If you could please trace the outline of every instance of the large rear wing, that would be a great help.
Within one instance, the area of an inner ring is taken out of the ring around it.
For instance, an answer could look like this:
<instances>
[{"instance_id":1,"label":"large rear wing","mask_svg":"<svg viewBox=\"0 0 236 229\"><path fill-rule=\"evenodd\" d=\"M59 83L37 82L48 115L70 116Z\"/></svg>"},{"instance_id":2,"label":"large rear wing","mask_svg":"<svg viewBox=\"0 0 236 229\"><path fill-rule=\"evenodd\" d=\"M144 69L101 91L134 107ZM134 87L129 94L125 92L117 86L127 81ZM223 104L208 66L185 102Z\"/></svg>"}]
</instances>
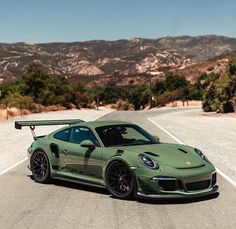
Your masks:
<instances>
[{"instance_id":1,"label":"large rear wing","mask_svg":"<svg viewBox=\"0 0 236 229\"><path fill-rule=\"evenodd\" d=\"M22 127L26 127L26 126L30 127L33 137L36 141L37 137L34 131L36 126L41 126L58 125L70 125L79 123L84 122L83 120L79 119L68 119L66 120L45 120L27 121L15 121L15 128L18 129L22 129Z\"/></svg>"},{"instance_id":2,"label":"large rear wing","mask_svg":"<svg viewBox=\"0 0 236 229\"><path fill-rule=\"evenodd\" d=\"M28 121L16 121L15 124L15 128L18 129L23 129L21 128L27 126L31 127L40 126L57 125L70 125L80 123L85 121L78 119L69 119L67 120L44 120Z\"/></svg>"}]
</instances>

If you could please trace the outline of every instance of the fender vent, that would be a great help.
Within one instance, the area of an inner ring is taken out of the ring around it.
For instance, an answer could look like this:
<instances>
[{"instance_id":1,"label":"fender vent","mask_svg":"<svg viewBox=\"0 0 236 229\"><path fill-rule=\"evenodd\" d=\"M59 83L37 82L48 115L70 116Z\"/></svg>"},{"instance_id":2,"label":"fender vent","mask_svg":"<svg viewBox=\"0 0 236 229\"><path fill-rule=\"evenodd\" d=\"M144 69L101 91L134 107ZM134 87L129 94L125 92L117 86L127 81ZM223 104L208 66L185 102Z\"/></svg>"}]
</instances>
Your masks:
<instances>
[{"instance_id":1,"label":"fender vent","mask_svg":"<svg viewBox=\"0 0 236 229\"><path fill-rule=\"evenodd\" d=\"M50 149L52 153L55 158L59 158L59 152L58 145L53 143L50 144Z\"/></svg>"},{"instance_id":2,"label":"fender vent","mask_svg":"<svg viewBox=\"0 0 236 229\"><path fill-rule=\"evenodd\" d=\"M117 156L121 156L124 152L123 150L118 149L115 155Z\"/></svg>"}]
</instances>

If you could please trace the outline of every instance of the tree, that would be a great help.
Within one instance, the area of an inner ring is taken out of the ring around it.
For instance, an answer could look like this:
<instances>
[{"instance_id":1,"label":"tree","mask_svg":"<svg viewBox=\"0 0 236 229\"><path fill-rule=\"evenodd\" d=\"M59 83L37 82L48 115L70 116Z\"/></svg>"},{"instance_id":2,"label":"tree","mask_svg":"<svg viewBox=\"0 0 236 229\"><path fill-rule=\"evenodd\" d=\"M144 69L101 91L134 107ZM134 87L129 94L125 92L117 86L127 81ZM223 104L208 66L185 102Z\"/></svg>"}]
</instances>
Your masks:
<instances>
[{"instance_id":1,"label":"tree","mask_svg":"<svg viewBox=\"0 0 236 229\"><path fill-rule=\"evenodd\" d=\"M169 75L166 78L165 82L166 86L167 87L165 87L167 91L176 91L174 90L179 89L187 87L189 83L185 78L184 76L174 75L175 76Z\"/></svg>"},{"instance_id":2,"label":"tree","mask_svg":"<svg viewBox=\"0 0 236 229\"><path fill-rule=\"evenodd\" d=\"M203 95L205 91L211 83L216 81L219 77L219 75L214 73L206 74L208 73L204 73L200 75L197 79L195 84L194 85L196 89L196 96L201 99L202 99Z\"/></svg>"},{"instance_id":3,"label":"tree","mask_svg":"<svg viewBox=\"0 0 236 229\"><path fill-rule=\"evenodd\" d=\"M233 112L234 110L235 105L236 85L236 76L225 73L221 76L214 82L211 82L210 84L205 91L203 95L203 110L206 111L218 111L222 113Z\"/></svg>"},{"instance_id":4,"label":"tree","mask_svg":"<svg viewBox=\"0 0 236 229\"><path fill-rule=\"evenodd\" d=\"M167 104L168 103L173 102L181 98L182 94L183 93L179 90L174 90L176 91L166 91L160 95L156 96L156 102L158 106L163 106Z\"/></svg>"},{"instance_id":5,"label":"tree","mask_svg":"<svg viewBox=\"0 0 236 229\"><path fill-rule=\"evenodd\" d=\"M234 111L234 103L232 99L235 94L236 84L236 77L228 74L224 74L217 80L215 85L216 89L215 103L216 109L223 113L232 112Z\"/></svg>"},{"instance_id":6,"label":"tree","mask_svg":"<svg viewBox=\"0 0 236 229\"><path fill-rule=\"evenodd\" d=\"M124 95L125 94L122 86L117 86L116 83L111 81L103 87L101 91L99 96L101 101L104 101L106 103L116 103L119 99L123 99Z\"/></svg>"},{"instance_id":7,"label":"tree","mask_svg":"<svg viewBox=\"0 0 236 229\"><path fill-rule=\"evenodd\" d=\"M133 104L135 109L135 110L139 110L141 107L145 107L145 105L147 105L149 101L149 87L147 85L143 84L144 85L137 85L130 87L127 88L127 95L129 103Z\"/></svg>"},{"instance_id":8,"label":"tree","mask_svg":"<svg viewBox=\"0 0 236 229\"><path fill-rule=\"evenodd\" d=\"M216 110L215 106L214 108L215 96L216 98L215 83L213 82L211 82L208 86L203 95L202 109L206 112L208 112Z\"/></svg>"},{"instance_id":9,"label":"tree","mask_svg":"<svg viewBox=\"0 0 236 229\"><path fill-rule=\"evenodd\" d=\"M22 80L24 86L22 88L23 94L31 96L34 100L34 101L43 105L47 105L58 104L66 105L68 103L67 102L66 98L70 90L70 87L68 82L65 78L64 76L56 75L50 75L46 72L44 71L42 66L36 63L30 64L25 75L23 75Z\"/></svg>"},{"instance_id":10,"label":"tree","mask_svg":"<svg viewBox=\"0 0 236 229\"><path fill-rule=\"evenodd\" d=\"M25 95L27 95L31 96L34 100L35 101L40 103L41 102L45 100L40 97L48 93L43 92L47 87L48 86L47 84L49 79L49 75L43 70L42 66L36 63L33 63L28 66L27 71L25 75L23 75L22 79L24 84L24 88L23 90Z\"/></svg>"},{"instance_id":11,"label":"tree","mask_svg":"<svg viewBox=\"0 0 236 229\"><path fill-rule=\"evenodd\" d=\"M159 95L165 92L166 90L166 84L165 80L157 80L154 85L153 89L153 93L157 95Z\"/></svg>"}]
</instances>

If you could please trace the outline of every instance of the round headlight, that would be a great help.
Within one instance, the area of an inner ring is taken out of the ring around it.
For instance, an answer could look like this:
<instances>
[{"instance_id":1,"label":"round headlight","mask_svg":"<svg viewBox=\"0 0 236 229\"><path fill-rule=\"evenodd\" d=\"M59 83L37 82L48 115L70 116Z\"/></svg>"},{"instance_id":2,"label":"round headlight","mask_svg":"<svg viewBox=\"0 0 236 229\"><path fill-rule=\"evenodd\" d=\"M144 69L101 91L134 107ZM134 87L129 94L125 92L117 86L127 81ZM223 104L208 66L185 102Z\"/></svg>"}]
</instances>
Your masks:
<instances>
[{"instance_id":1,"label":"round headlight","mask_svg":"<svg viewBox=\"0 0 236 229\"><path fill-rule=\"evenodd\" d=\"M139 154L139 161L145 166L152 169L158 169L159 167L159 165L149 157L147 155L143 154Z\"/></svg>"},{"instance_id":2,"label":"round headlight","mask_svg":"<svg viewBox=\"0 0 236 229\"><path fill-rule=\"evenodd\" d=\"M194 148L196 149L194 149L197 154L204 160L208 162L209 162L209 161L206 156L205 156L201 150Z\"/></svg>"}]
</instances>

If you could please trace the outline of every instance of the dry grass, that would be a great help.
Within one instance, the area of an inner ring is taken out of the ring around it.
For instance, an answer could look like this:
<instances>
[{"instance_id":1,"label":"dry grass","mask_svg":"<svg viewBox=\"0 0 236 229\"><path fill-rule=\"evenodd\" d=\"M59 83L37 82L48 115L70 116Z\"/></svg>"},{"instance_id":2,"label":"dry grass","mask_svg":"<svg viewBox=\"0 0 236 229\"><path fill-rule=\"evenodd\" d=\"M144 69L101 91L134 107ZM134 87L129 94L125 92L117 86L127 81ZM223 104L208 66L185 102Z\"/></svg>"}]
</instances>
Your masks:
<instances>
[{"instance_id":1,"label":"dry grass","mask_svg":"<svg viewBox=\"0 0 236 229\"><path fill-rule=\"evenodd\" d=\"M66 110L66 108L62 106L58 105L53 105L46 107L44 106L36 107L32 112L28 110L24 109L20 109L12 107L10 109L8 106L7 110L5 107L1 106L0 107L0 120L4 120L19 116L32 114L32 113L49 112L53 111Z\"/></svg>"},{"instance_id":2,"label":"dry grass","mask_svg":"<svg viewBox=\"0 0 236 229\"><path fill-rule=\"evenodd\" d=\"M202 106L202 101L198 100L192 100L190 101L184 101L186 102L179 101L175 101L171 103L166 104L166 107L180 107L195 106Z\"/></svg>"}]
</instances>

